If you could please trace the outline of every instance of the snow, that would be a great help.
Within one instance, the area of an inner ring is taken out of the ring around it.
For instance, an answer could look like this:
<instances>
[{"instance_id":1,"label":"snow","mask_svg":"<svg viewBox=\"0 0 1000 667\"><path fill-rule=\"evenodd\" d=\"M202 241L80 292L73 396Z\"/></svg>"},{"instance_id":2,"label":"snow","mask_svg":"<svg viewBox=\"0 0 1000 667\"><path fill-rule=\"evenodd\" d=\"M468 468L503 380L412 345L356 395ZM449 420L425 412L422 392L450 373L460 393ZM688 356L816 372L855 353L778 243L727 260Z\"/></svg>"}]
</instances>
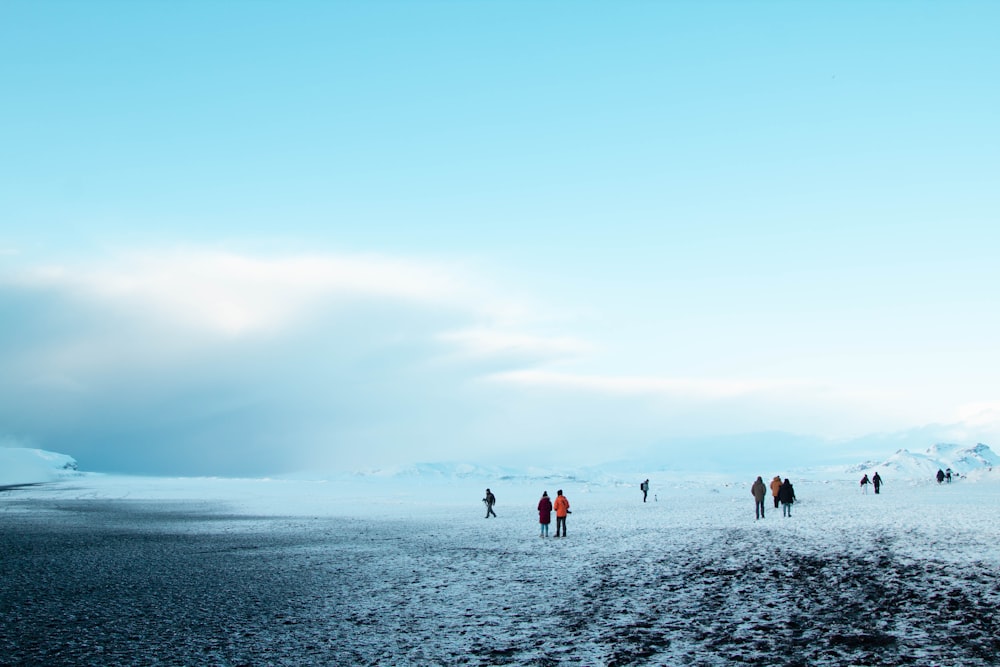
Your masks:
<instances>
[{"instance_id":1,"label":"snow","mask_svg":"<svg viewBox=\"0 0 1000 667\"><path fill-rule=\"evenodd\" d=\"M936 443L922 452L911 452L906 449L899 449L890 457L880 462L871 461L847 468L848 472L870 475L877 471L888 471L892 476L914 480L923 480L932 479L938 470L944 471L950 468L956 474L965 475L996 466L1000 459L988 445L980 443L972 448L950 443Z\"/></svg>"},{"instance_id":2,"label":"snow","mask_svg":"<svg viewBox=\"0 0 1000 667\"><path fill-rule=\"evenodd\" d=\"M756 522L750 485L759 473L767 481L778 471L756 471L741 477L684 475L665 472L587 479L577 474L546 478L544 472L427 465L368 474L276 479L163 478L84 474L0 493L0 518L72 510L88 503L121 503L173 509L184 502L232 519L190 522L170 528L183 533L293 534L303 536L291 555L303 559L298 571L311 578L311 593L287 612L297 634L270 638L276 647L286 646L289 660L270 664L360 664L383 665L474 664L607 665L642 664L774 664L775 655L785 655L780 664L840 665L847 664L989 665L998 647L994 613L1000 600L995 574L1000 568L1000 470L982 466L952 483L939 485L928 476L896 477L888 464L879 469L885 483L879 495L861 492L854 475L792 477L798 499L788 519L767 500L767 518ZM539 539L535 507L543 489L552 496L561 488L572 503L567 539ZM254 663L253 648L234 639L227 661ZM487 486L497 495L496 519L486 519L481 499ZM650 478L649 502L643 503L639 483ZM309 656L294 647L309 641ZM939 457L960 451L938 447Z\"/></svg>"},{"instance_id":3,"label":"snow","mask_svg":"<svg viewBox=\"0 0 1000 667\"><path fill-rule=\"evenodd\" d=\"M0 447L0 486L41 483L55 480L74 475L77 469L77 462L71 457L66 455L33 448L15 447Z\"/></svg>"}]
</instances>

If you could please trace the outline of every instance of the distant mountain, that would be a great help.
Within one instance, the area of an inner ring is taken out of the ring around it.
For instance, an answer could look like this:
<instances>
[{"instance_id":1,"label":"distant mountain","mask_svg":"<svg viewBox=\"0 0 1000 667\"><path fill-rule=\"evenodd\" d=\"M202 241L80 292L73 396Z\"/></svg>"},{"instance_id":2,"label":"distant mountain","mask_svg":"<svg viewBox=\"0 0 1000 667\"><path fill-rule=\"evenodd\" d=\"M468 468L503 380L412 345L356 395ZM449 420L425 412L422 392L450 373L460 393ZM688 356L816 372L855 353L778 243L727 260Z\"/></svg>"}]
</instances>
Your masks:
<instances>
[{"instance_id":1,"label":"distant mountain","mask_svg":"<svg viewBox=\"0 0 1000 667\"><path fill-rule=\"evenodd\" d=\"M607 486L638 485L642 479L656 473L655 468L646 468L642 473L624 463L613 463L597 466L587 466L561 469L534 467L521 468L456 462L425 462L402 466L354 472L354 477L364 477L406 479L433 482L472 480L516 482L533 482L538 481L561 482Z\"/></svg>"},{"instance_id":2,"label":"distant mountain","mask_svg":"<svg viewBox=\"0 0 1000 667\"><path fill-rule=\"evenodd\" d=\"M860 474L873 474L876 470L884 477L888 475L905 479L932 479L938 470L946 470L950 468L955 474L962 475L991 468L1000 462L1000 458L988 445L980 443L973 447L965 447L961 445L949 443L936 443L922 452L911 452L906 449L899 449L892 456L881 462L869 461L846 468L846 472Z\"/></svg>"}]
</instances>

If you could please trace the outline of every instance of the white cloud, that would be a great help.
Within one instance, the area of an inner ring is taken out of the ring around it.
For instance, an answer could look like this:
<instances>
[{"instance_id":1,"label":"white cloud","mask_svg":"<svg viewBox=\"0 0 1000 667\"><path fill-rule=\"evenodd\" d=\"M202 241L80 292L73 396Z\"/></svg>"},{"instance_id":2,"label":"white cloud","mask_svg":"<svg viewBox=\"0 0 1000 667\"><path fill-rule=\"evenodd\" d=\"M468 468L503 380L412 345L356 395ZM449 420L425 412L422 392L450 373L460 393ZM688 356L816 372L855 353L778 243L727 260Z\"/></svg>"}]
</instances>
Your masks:
<instances>
[{"instance_id":1,"label":"white cloud","mask_svg":"<svg viewBox=\"0 0 1000 667\"><path fill-rule=\"evenodd\" d=\"M607 376L576 374L533 369L493 373L488 379L499 382L566 389L575 389L619 395L668 394L710 399L718 399L776 390L787 390L803 388L802 382L771 380L697 379L649 377Z\"/></svg>"},{"instance_id":2,"label":"white cloud","mask_svg":"<svg viewBox=\"0 0 1000 667\"><path fill-rule=\"evenodd\" d=\"M21 326L1 330L0 428L24 434L56 449L112 460L131 460L132 470L163 467L175 458L210 448L221 462L239 457L267 472L289 461L379 457L387 461L465 453L471 444L485 451L516 452L558 451L561 445L603 453L610 443L649 443L668 435L769 430L784 430L828 436L900 428L929 415L909 400L794 378L760 376L730 377L600 374L586 364L608 363L584 337L550 333L553 319L545 309L491 288L478 273L462 265L370 255L313 254L267 257L197 248L126 253L81 263L0 275L2 317ZM968 406L968 423L1000 423L1000 403ZM893 406L905 406L907 415L893 414ZM631 362L643 359L637 348Z\"/></svg>"},{"instance_id":3,"label":"white cloud","mask_svg":"<svg viewBox=\"0 0 1000 667\"><path fill-rule=\"evenodd\" d=\"M491 357L506 356L557 359L578 357L593 350L594 346L581 339L564 336L536 336L523 333L484 328L472 328L456 331L445 332L436 337L441 341L455 345L465 354L474 357Z\"/></svg>"},{"instance_id":4,"label":"white cloud","mask_svg":"<svg viewBox=\"0 0 1000 667\"><path fill-rule=\"evenodd\" d=\"M468 280L458 268L376 256L313 255L272 258L261 258L200 249L131 253L106 260L100 268L59 266L35 269L20 276L20 283L65 290L88 298L121 306L177 325L227 336L234 336L279 330L309 315L320 304L338 299L379 298L431 304L483 304L482 300L472 296Z\"/></svg>"}]
</instances>

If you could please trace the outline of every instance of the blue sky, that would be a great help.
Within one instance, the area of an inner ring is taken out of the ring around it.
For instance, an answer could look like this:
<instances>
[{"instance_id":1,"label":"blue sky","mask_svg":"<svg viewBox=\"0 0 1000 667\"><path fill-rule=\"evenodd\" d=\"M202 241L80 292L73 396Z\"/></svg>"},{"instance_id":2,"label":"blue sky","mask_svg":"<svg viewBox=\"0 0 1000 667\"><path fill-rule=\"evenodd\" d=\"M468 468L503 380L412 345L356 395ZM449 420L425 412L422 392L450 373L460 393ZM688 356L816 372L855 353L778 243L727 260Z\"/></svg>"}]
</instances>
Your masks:
<instances>
[{"instance_id":1,"label":"blue sky","mask_svg":"<svg viewBox=\"0 0 1000 667\"><path fill-rule=\"evenodd\" d=\"M0 320L0 439L74 454L84 467L137 472L241 474L455 459L508 464L589 464L627 455L672 461L709 442L724 456L746 446L774 459L860 450L874 442L996 441L1000 426L997 284L1000 64L995 3L691 2L655 3L266 2L9 2L0 7ZM798 449L768 445L791 434Z\"/></svg>"}]
</instances>

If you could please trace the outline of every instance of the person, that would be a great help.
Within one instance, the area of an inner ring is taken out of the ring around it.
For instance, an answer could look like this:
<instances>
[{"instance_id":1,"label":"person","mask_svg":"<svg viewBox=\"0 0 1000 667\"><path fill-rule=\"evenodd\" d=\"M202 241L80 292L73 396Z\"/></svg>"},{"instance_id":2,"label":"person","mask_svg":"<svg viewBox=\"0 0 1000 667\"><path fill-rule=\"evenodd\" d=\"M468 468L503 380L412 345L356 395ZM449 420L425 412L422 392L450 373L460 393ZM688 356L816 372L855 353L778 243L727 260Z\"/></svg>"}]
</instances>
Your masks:
<instances>
[{"instance_id":1,"label":"person","mask_svg":"<svg viewBox=\"0 0 1000 667\"><path fill-rule=\"evenodd\" d=\"M495 496L488 487L486 490L485 498L483 499L486 506L487 513L485 518L489 518L491 515L496 519L496 515L493 508L496 502Z\"/></svg>"},{"instance_id":2,"label":"person","mask_svg":"<svg viewBox=\"0 0 1000 667\"><path fill-rule=\"evenodd\" d=\"M751 488L751 493L755 500L755 512L756 516L755 520L764 518L764 500L766 495L767 489L760 475L753 484Z\"/></svg>"},{"instance_id":3,"label":"person","mask_svg":"<svg viewBox=\"0 0 1000 667\"><path fill-rule=\"evenodd\" d=\"M549 528L551 521L551 514L553 507L552 503L546 491L543 491L542 497L538 504L539 519L541 534L539 535L543 538L548 536Z\"/></svg>"},{"instance_id":4,"label":"person","mask_svg":"<svg viewBox=\"0 0 1000 667\"><path fill-rule=\"evenodd\" d=\"M795 500L795 495L793 487L789 479L785 478L779 490L779 499L782 505L783 516L787 517L791 517L791 507Z\"/></svg>"},{"instance_id":5,"label":"person","mask_svg":"<svg viewBox=\"0 0 1000 667\"><path fill-rule=\"evenodd\" d=\"M945 477L946 481L950 484L952 480L952 471L950 467L945 470Z\"/></svg>"},{"instance_id":6,"label":"person","mask_svg":"<svg viewBox=\"0 0 1000 667\"><path fill-rule=\"evenodd\" d=\"M567 498L563 494L561 489L557 491L557 496L553 505L556 515L556 526L555 537L560 537L560 527L562 532L561 536L566 538L566 522L568 513L570 513L570 504Z\"/></svg>"},{"instance_id":7,"label":"person","mask_svg":"<svg viewBox=\"0 0 1000 667\"><path fill-rule=\"evenodd\" d=\"M945 476L944 472L940 469L939 469L936 474L936 478L938 483L940 484L944 481Z\"/></svg>"},{"instance_id":8,"label":"person","mask_svg":"<svg viewBox=\"0 0 1000 667\"><path fill-rule=\"evenodd\" d=\"M640 484L640 488L643 493L643 500L644 504L647 501L647 497L649 489L649 480L647 479L642 483Z\"/></svg>"},{"instance_id":9,"label":"person","mask_svg":"<svg viewBox=\"0 0 1000 667\"><path fill-rule=\"evenodd\" d=\"M864 475L860 482L861 490L862 488L863 493L867 493L867 486L869 483L869 479L866 473Z\"/></svg>"},{"instance_id":10,"label":"person","mask_svg":"<svg viewBox=\"0 0 1000 667\"><path fill-rule=\"evenodd\" d=\"M879 494L880 487L882 484L882 480L880 476L877 471L876 471L872 478L872 483L875 494Z\"/></svg>"},{"instance_id":11,"label":"person","mask_svg":"<svg viewBox=\"0 0 1000 667\"><path fill-rule=\"evenodd\" d=\"M782 481L780 476L775 476L770 483L770 487L772 492L774 508L777 509L779 506L779 493Z\"/></svg>"}]
</instances>

